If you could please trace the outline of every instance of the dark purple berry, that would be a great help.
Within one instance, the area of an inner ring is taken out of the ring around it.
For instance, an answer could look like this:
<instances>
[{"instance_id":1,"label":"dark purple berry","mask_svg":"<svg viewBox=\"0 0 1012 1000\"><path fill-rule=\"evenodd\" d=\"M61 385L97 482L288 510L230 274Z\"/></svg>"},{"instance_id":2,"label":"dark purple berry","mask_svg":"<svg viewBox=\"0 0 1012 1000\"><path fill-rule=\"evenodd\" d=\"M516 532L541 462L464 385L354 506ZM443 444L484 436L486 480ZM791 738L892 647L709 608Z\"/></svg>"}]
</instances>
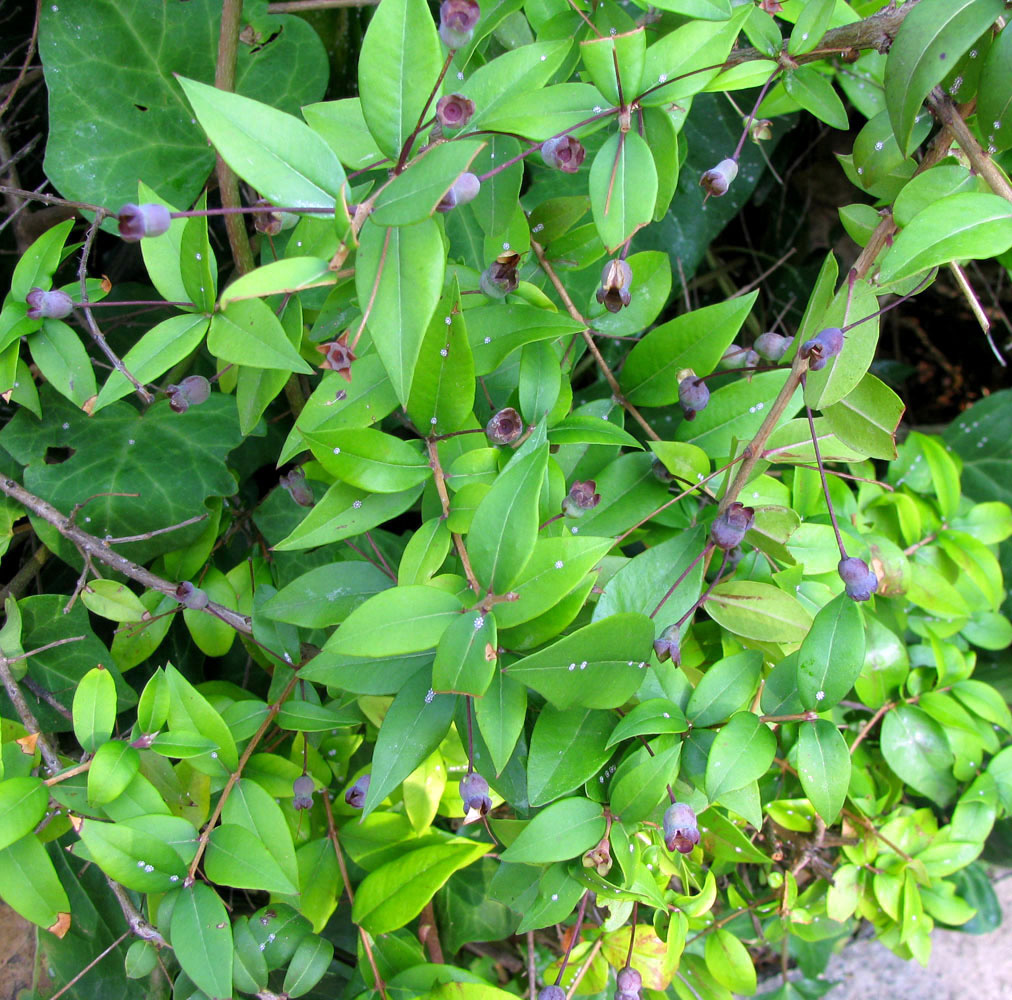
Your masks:
<instances>
[{"instance_id":1,"label":"dark purple berry","mask_svg":"<svg viewBox=\"0 0 1012 1000\"><path fill-rule=\"evenodd\" d=\"M480 18L480 7L476 0L443 0L440 6L440 18L439 35L448 48L455 50L466 46L473 38L473 30Z\"/></svg>"},{"instance_id":2,"label":"dark purple berry","mask_svg":"<svg viewBox=\"0 0 1012 1000\"><path fill-rule=\"evenodd\" d=\"M279 480L280 485L288 492L294 502L303 507L312 507L315 499L311 488L307 483L304 470L300 467L295 467L286 474L282 475Z\"/></svg>"},{"instance_id":3,"label":"dark purple berry","mask_svg":"<svg viewBox=\"0 0 1012 1000\"><path fill-rule=\"evenodd\" d=\"M642 986L642 978L640 973L636 970L627 966L617 972L617 986L620 991L631 993L638 993Z\"/></svg>"},{"instance_id":4,"label":"dark purple berry","mask_svg":"<svg viewBox=\"0 0 1012 1000\"><path fill-rule=\"evenodd\" d=\"M754 342L754 350L761 357L771 362L779 362L793 342L794 337L786 337L772 331L768 331L761 334Z\"/></svg>"},{"instance_id":5,"label":"dark purple berry","mask_svg":"<svg viewBox=\"0 0 1012 1000\"><path fill-rule=\"evenodd\" d=\"M457 130L467 125L475 111L475 105L471 100L461 94L453 93L440 98L436 106L436 118L444 130Z\"/></svg>"},{"instance_id":6,"label":"dark purple berry","mask_svg":"<svg viewBox=\"0 0 1012 1000\"><path fill-rule=\"evenodd\" d=\"M641 995L638 991L628 991L616 990L613 1000L642 1000Z\"/></svg>"},{"instance_id":7,"label":"dark purple berry","mask_svg":"<svg viewBox=\"0 0 1012 1000\"><path fill-rule=\"evenodd\" d=\"M476 174L466 172L460 175L438 204L436 210L442 213L449 212L458 205L466 204L474 199L480 191L480 182Z\"/></svg>"},{"instance_id":8,"label":"dark purple berry","mask_svg":"<svg viewBox=\"0 0 1012 1000\"><path fill-rule=\"evenodd\" d=\"M208 595L202 589L195 587L192 583L184 581L179 584L176 589L175 594L176 599L187 608L191 610L200 610L207 607L209 600Z\"/></svg>"},{"instance_id":9,"label":"dark purple berry","mask_svg":"<svg viewBox=\"0 0 1012 1000\"><path fill-rule=\"evenodd\" d=\"M48 318L61 319L69 315L72 311L74 303L70 296L59 290L46 291L34 286L28 293L25 300L28 307L26 315L28 319L44 319Z\"/></svg>"},{"instance_id":10,"label":"dark purple berry","mask_svg":"<svg viewBox=\"0 0 1012 1000\"><path fill-rule=\"evenodd\" d=\"M153 237L166 233L171 223L171 217L168 208L155 202L141 205L129 204L122 206L118 216L118 227L120 236L127 242L136 242L145 237Z\"/></svg>"},{"instance_id":11,"label":"dark purple berry","mask_svg":"<svg viewBox=\"0 0 1012 1000\"><path fill-rule=\"evenodd\" d=\"M726 158L712 168L704 172L699 182L709 196L719 197L725 195L738 173L738 164L733 158Z\"/></svg>"},{"instance_id":12,"label":"dark purple berry","mask_svg":"<svg viewBox=\"0 0 1012 1000\"><path fill-rule=\"evenodd\" d=\"M562 135L545 141L541 147L542 158L546 165L567 173L576 173L584 161L585 155L585 149L579 141L570 135Z\"/></svg>"},{"instance_id":13,"label":"dark purple berry","mask_svg":"<svg viewBox=\"0 0 1012 1000\"><path fill-rule=\"evenodd\" d=\"M460 781L459 790L464 806L465 816L473 812L484 817L492 807L488 783L480 774L471 771Z\"/></svg>"},{"instance_id":14,"label":"dark purple berry","mask_svg":"<svg viewBox=\"0 0 1012 1000\"><path fill-rule=\"evenodd\" d=\"M658 638L654 640L653 647L659 663L671 660L675 665L680 665L680 633L678 625L674 624L666 628Z\"/></svg>"},{"instance_id":15,"label":"dark purple berry","mask_svg":"<svg viewBox=\"0 0 1012 1000\"><path fill-rule=\"evenodd\" d=\"M602 274L601 284L596 293L598 303L603 304L609 312L616 313L630 304L631 298L629 290L632 280L632 271L626 260L616 259L608 262L604 267Z\"/></svg>"},{"instance_id":16,"label":"dark purple berry","mask_svg":"<svg viewBox=\"0 0 1012 1000\"><path fill-rule=\"evenodd\" d=\"M486 425L485 432L490 443L497 445L508 445L519 439L523 433L524 429L523 421L519 413L512 407L507 407L494 414Z\"/></svg>"},{"instance_id":17,"label":"dark purple berry","mask_svg":"<svg viewBox=\"0 0 1012 1000\"><path fill-rule=\"evenodd\" d=\"M848 557L840 560L838 567L838 572L845 585L846 592L854 601L867 601L878 588L878 579L876 575L863 560L857 557Z\"/></svg>"},{"instance_id":18,"label":"dark purple berry","mask_svg":"<svg viewBox=\"0 0 1012 1000\"><path fill-rule=\"evenodd\" d=\"M312 795L315 788L315 784L312 778L307 773L294 780L293 787L294 796L293 801L293 807L297 810L312 808L313 803Z\"/></svg>"},{"instance_id":19,"label":"dark purple berry","mask_svg":"<svg viewBox=\"0 0 1012 1000\"><path fill-rule=\"evenodd\" d=\"M596 491L596 482L592 480L574 482L562 503L562 511L566 516L575 518L582 517L585 512L595 508L599 503L602 497Z\"/></svg>"},{"instance_id":20,"label":"dark purple berry","mask_svg":"<svg viewBox=\"0 0 1012 1000\"><path fill-rule=\"evenodd\" d=\"M347 789L345 793L345 802L353 808L360 809L364 804L369 786L371 777L367 774L359 777L354 784Z\"/></svg>"},{"instance_id":21,"label":"dark purple berry","mask_svg":"<svg viewBox=\"0 0 1012 1000\"><path fill-rule=\"evenodd\" d=\"M739 502L735 501L722 513L718 515L711 526L711 539L715 545L725 551L730 551L740 544L748 530L752 527L754 519L754 508L745 506Z\"/></svg>"},{"instance_id":22,"label":"dark purple berry","mask_svg":"<svg viewBox=\"0 0 1012 1000\"><path fill-rule=\"evenodd\" d=\"M566 1000L566 992L561 987L554 985L549 985L540 990L538 994L537 1000Z\"/></svg>"},{"instance_id":23,"label":"dark purple berry","mask_svg":"<svg viewBox=\"0 0 1012 1000\"><path fill-rule=\"evenodd\" d=\"M709 389L703 379L690 376L682 379L678 387L678 395L679 403L687 420L693 420L698 412L706 408L710 397Z\"/></svg>"},{"instance_id":24,"label":"dark purple berry","mask_svg":"<svg viewBox=\"0 0 1012 1000\"><path fill-rule=\"evenodd\" d=\"M816 371L823 369L829 359L839 354L842 349L844 341L844 335L840 328L831 327L821 331L813 338L803 343L799 351L800 357L809 359L809 370Z\"/></svg>"},{"instance_id":25,"label":"dark purple berry","mask_svg":"<svg viewBox=\"0 0 1012 1000\"><path fill-rule=\"evenodd\" d=\"M696 817L692 807L684 803L674 803L666 810L663 820L663 831L665 844L668 850L685 854L689 854L700 841L700 836Z\"/></svg>"}]
</instances>

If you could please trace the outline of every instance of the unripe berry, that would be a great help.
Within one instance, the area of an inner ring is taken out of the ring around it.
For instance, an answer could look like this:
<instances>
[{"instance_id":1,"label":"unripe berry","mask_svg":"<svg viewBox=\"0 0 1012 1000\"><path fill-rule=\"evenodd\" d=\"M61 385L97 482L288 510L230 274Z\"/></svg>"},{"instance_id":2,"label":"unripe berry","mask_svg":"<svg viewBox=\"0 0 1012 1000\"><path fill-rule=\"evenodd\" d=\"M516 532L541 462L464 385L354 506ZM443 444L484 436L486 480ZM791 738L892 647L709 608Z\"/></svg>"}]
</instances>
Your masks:
<instances>
[{"instance_id":1,"label":"unripe berry","mask_svg":"<svg viewBox=\"0 0 1012 1000\"><path fill-rule=\"evenodd\" d=\"M582 144L575 138L567 134L549 139L542 143L541 150L542 158L546 165L567 173L576 173L584 161L585 155L585 150Z\"/></svg>"},{"instance_id":2,"label":"unripe berry","mask_svg":"<svg viewBox=\"0 0 1012 1000\"><path fill-rule=\"evenodd\" d=\"M844 335L840 328L831 327L822 330L813 338L803 343L799 351L801 357L809 359L809 370L816 371L823 369L828 359L839 354L842 349L844 341Z\"/></svg>"},{"instance_id":3,"label":"unripe berry","mask_svg":"<svg viewBox=\"0 0 1012 1000\"><path fill-rule=\"evenodd\" d=\"M312 808L313 800L312 796L315 786L313 779L305 773L294 781L293 786L294 797L293 800L293 807L297 810Z\"/></svg>"},{"instance_id":4,"label":"unripe berry","mask_svg":"<svg viewBox=\"0 0 1012 1000\"><path fill-rule=\"evenodd\" d=\"M73 300L65 292L58 290L45 291L38 287L33 287L28 293L25 300L28 307L26 315L28 319L43 319L47 318L62 319L71 313L74 305Z\"/></svg>"},{"instance_id":5,"label":"unripe berry","mask_svg":"<svg viewBox=\"0 0 1012 1000\"><path fill-rule=\"evenodd\" d=\"M127 204L122 207L118 216L118 226L120 237L129 242L136 242L145 237L153 237L166 233L171 223L169 209L158 203L148 203L143 205Z\"/></svg>"},{"instance_id":6,"label":"unripe berry","mask_svg":"<svg viewBox=\"0 0 1012 1000\"><path fill-rule=\"evenodd\" d=\"M698 412L706 408L710 397L710 392L705 382L700 378L690 376L683 379L678 385L678 395L679 403L687 420L693 420Z\"/></svg>"},{"instance_id":7,"label":"unripe berry","mask_svg":"<svg viewBox=\"0 0 1012 1000\"><path fill-rule=\"evenodd\" d=\"M481 816L486 815L492 807L488 783L480 774L471 771L460 781L459 790L464 806L465 815L474 812Z\"/></svg>"},{"instance_id":8,"label":"unripe berry","mask_svg":"<svg viewBox=\"0 0 1012 1000\"><path fill-rule=\"evenodd\" d=\"M716 166L704 172L699 183L710 196L719 197L725 195L738 172L738 164L732 157L723 160Z\"/></svg>"},{"instance_id":9,"label":"unripe berry","mask_svg":"<svg viewBox=\"0 0 1012 1000\"><path fill-rule=\"evenodd\" d=\"M370 775L366 774L359 777L354 784L347 789L345 793L345 802L353 808L360 809L364 804L370 783Z\"/></svg>"},{"instance_id":10,"label":"unripe berry","mask_svg":"<svg viewBox=\"0 0 1012 1000\"><path fill-rule=\"evenodd\" d=\"M524 429L523 420L518 412L512 407L507 407L494 414L486 425L485 432L488 439L493 445L506 445L514 442L522 436Z\"/></svg>"},{"instance_id":11,"label":"unripe berry","mask_svg":"<svg viewBox=\"0 0 1012 1000\"><path fill-rule=\"evenodd\" d=\"M483 293L492 298L500 299L517 289L519 282L517 269L520 259L519 255L511 252L507 252L500 255L480 276L479 284Z\"/></svg>"},{"instance_id":12,"label":"unripe berry","mask_svg":"<svg viewBox=\"0 0 1012 1000\"><path fill-rule=\"evenodd\" d=\"M785 337L775 332L769 331L761 334L754 342L754 350L760 357L775 363L780 361L793 342L794 337Z\"/></svg>"},{"instance_id":13,"label":"unripe berry","mask_svg":"<svg viewBox=\"0 0 1012 1000\"><path fill-rule=\"evenodd\" d=\"M653 647L659 662L670 660L676 665L680 665L680 632L677 623L667 627L658 638L654 640Z\"/></svg>"},{"instance_id":14,"label":"unripe berry","mask_svg":"<svg viewBox=\"0 0 1012 1000\"><path fill-rule=\"evenodd\" d=\"M739 502L735 501L722 513L718 515L711 526L711 539L716 546L725 551L730 551L740 544L748 530L752 527L754 520L754 508L745 506Z\"/></svg>"},{"instance_id":15,"label":"unripe berry","mask_svg":"<svg viewBox=\"0 0 1012 1000\"><path fill-rule=\"evenodd\" d=\"M698 826L694 810L686 803L674 803L666 810L663 820L663 831L665 844L669 851L677 851L684 854L689 854L700 841Z\"/></svg>"},{"instance_id":16,"label":"unripe berry","mask_svg":"<svg viewBox=\"0 0 1012 1000\"><path fill-rule=\"evenodd\" d=\"M566 1000L566 993L561 987L554 985L549 985L539 991L537 1000Z\"/></svg>"},{"instance_id":17,"label":"unripe berry","mask_svg":"<svg viewBox=\"0 0 1012 1000\"><path fill-rule=\"evenodd\" d=\"M838 567L838 573L845 585L846 593L855 601L867 601L878 588L878 579L876 575L863 560L857 557L848 557L840 560Z\"/></svg>"}]
</instances>

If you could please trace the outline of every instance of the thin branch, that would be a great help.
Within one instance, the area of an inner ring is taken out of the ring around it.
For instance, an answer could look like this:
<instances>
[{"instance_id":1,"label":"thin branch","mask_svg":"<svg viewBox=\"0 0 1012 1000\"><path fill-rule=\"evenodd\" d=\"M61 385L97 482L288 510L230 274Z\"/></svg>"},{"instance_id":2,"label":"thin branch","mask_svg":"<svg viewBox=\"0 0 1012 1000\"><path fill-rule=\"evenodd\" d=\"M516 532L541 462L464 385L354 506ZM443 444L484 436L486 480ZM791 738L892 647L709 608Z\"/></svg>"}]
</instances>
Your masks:
<instances>
[{"instance_id":1,"label":"thin branch","mask_svg":"<svg viewBox=\"0 0 1012 1000\"><path fill-rule=\"evenodd\" d=\"M339 8L360 7L377 5L381 0L284 0L284 2L277 2L269 3L267 8L269 13L298 13L306 11Z\"/></svg>"},{"instance_id":2,"label":"thin branch","mask_svg":"<svg viewBox=\"0 0 1012 1000\"><path fill-rule=\"evenodd\" d=\"M123 942L126 938L130 936L131 931L129 930L124 933L105 949L82 969L50 998L50 1000L56 1000L70 989L94 967Z\"/></svg>"},{"instance_id":3,"label":"thin branch","mask_svg":"<svg viewBox=\"0 0 1012 1000\"><path fill-rule=\"evenodd\" d=\"M183 521L173 525L130 536L122 536L103 540L107 545L134 542L147 540L156 536L172 532L207 519L208 515L206 514L196 515Z\"/></svg>"},{"instance_id":4,"label":"thin branch","mask_svg":"<svg viewBox=\"0 0 1012 1000\"><path fill-rule=\"evenodd\" d=\"M57 773L62 766L58 756L48 741L48 737L43 734L39 725L23 696L10 668L11 660L0 654L0 676L9 699L14 707L22 723L29 734L37 734L37 745L51 775Z\"/></svg>"},{"instance_id":5,"label":"thin branch","mask_svg":"<svg viewBox=\"0 0 1012 1000\"><path fill-rule=\"evenodd\" d=\"M123 886L107 876L106 881L118 902L132 933L140 939L150 941L160 947L167 947L167 943L159 931L142 916L136 908Z\"/></svg>"},{"instance_id":6,"label":"thin branch","mask_svg":"<svg viewBox=\"0 0 1012 1000\"><path fill-rule=\"evenodd\" d=\"M24 60L17 76L13 82L0 108L0 119L4 116L19 89L24 81L36 51L36 45L39 27L42 0L37 0L33 25Z\"/></svg>"},{"instance_id":7,"label":"thin branch","mask_svg":"<svg viewBox=\"0 0 1012 1000\"><path fill-rule=\"evenodd\" d=\"M967 277L957 262L950 261L948 266L981 328L992 352L998 361L1003 367L1007 367L1008 363L995 344L990 332L991 323Z\"/></svg>"}]
</instances>

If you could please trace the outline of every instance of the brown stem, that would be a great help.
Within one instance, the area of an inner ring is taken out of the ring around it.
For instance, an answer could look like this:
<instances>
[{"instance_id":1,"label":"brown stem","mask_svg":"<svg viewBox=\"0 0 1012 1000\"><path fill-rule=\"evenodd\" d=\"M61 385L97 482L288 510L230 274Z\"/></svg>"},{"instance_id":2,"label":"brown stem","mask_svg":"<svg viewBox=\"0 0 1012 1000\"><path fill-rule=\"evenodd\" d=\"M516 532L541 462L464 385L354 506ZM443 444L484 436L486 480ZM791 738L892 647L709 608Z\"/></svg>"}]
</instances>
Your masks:
<instances>
[{"instance_id":1,"label":"brown stem","mask_svg":"<svg viewBox=\"0 0 1012 1000\"><path fill-rule=\"evenodd\" d=\"M10 668L11 660L0 654L0 676L9 699L26 730L31 734L37 734L37 744L50 774L56 774L62 767L58 756L43 733L38 723L23 696Z\"/></svg>"},{"instance_id":2,"label":"brown stem","mask_svg":"<svg viewBox=\"0 0 1012 1000\"><path fill-rule=\"evenodd\" d=\"M130 935L131 931L129 930L124 932L120 936L83 968L61 988L51 996L50 1000L57 1000L70 989L96 965L110 953L114 950Z\"/></svg>"},{"instance_id":3,"label":"brown stem","mask_svg":"<svg viewBox=\"0 0 1012 1000\"><path fill-rule=\"evenodd\" d=\"M34 21L24 60L17 76L13 82L0 108L0 120L3 117L23 82L36 52L36 43L38 34L42 0L37 0Z\"/></svg>"},{"instance_id":4,"label":"brown stem","mask_svg":"<svg viewBox=\"0 0 1012 1000\"><path fill-rule=\"evenodd\" d=\"M557 975L555 985L560 986L573 948L579 937L590 893L586 891L581 898L577 913L576 920Z\"/></svg>"},{"instance_id":5,"label":"brown stem","mask_svg":"<svg viewBox=\"0 0 1012 1000\"><path fill-rule=\"evenodd\" d=\"M269 3L267 8L269 13L298 13L306 11L337 8L361 7L379 4L380 0L283 0L283 2L277 2Z\"/></svg>"},{"instance_id":6,"label":"brown stem","mask_svg":"<svg viewBox=\"0 0 1012 1000\"><path fill-rule=\"evenodd\" d=\"M426 442L430 463L433 472L436 489L441 503L442 516L444 520L450 514L450 501L445 481L445 474L442 468L438 453L438 438L428 437ZM452 538L470 588L476 595L480 595L481 589L473 570L463 539L459 534L453 533Z\"/></svg>"},{"instance_id":7,"label":"brown stem","mask_svg":"<svg viewBox=\"0 0 1012 1000\"><path fill-rule=\"evenodd\" d=\"M223 0L214 84L217 88L229 92L234 91L239 32L243 4L242 0ZM243 217L236 214L225 214L225 225L233 260L240 276L254 270L255 264ZM235 173L218 153L216 160L216 173L222 205L226 208L234 208L240 205L239 183Z\"/></svg>"},{"instance_id":8,"label":"brown stem","mask_svg":"<svg viewBox=\"0 0 1012 1000\"><path fill-rule=\"evenodd\" d=\"M161 578L109 548L104 541L80 529L58 510L47 502L31 493L14 480L7 477L0 477L0 490L52 525L66 538L87 555L151 589L175 597L176 584ZM249 617L210 601L204 611L216 616L237 631L247 635L253 634Z\"/></svg>"},{"instance_id":9,"label":"brown stem","mask_svg":"<svg viewBox=\"0 0 1012 1000\"><path fill-rule=\"evenodd\" d=\"M648 423L635 406L626 399L613 373L597 347L590 332L589 324L576 307L565 288L547 259L542 246L532 239L531 246L537 257L540 265L551 282L571 317L585 327L580 332L589 350L606 380L616 401L637 421L650 439L660 441L660 437Z\"/></svg>"},{"instance_id":10,"label":"brown stem","mask_svg":"<svg viewBox=\"0 0 1012 1000\"><path fill-rule=\"evenodd\" d=\"M598 938L588 952L586 957L578 969L568 990L566 996L567 1000L571 1000L593 961L603 946L604 940L604 936Z\"/></svg>"},{"instance_id":11,"label":"brown stem","mask_svg":"<svg viewBox=\"0 0 1012 1000\"><path fill-rule=\"evenodd\" d=\"M419 941L425 946L433 963L444 964L444 957L438 934L433 905L430 899L423 909L420 916L418 932Z\"/></svg>"},{"instance_id":12,"label":"brown stem","mask_svg":"<svg viewBox=\"0 0 1012 1000\"><path fill-rule=\"evenodd\" d=\"M883 716L897 704L893 702L887 702L878 709L861 730L851 746L850 751L852 756L856 750Z\"/></svg>"}]
</instances>

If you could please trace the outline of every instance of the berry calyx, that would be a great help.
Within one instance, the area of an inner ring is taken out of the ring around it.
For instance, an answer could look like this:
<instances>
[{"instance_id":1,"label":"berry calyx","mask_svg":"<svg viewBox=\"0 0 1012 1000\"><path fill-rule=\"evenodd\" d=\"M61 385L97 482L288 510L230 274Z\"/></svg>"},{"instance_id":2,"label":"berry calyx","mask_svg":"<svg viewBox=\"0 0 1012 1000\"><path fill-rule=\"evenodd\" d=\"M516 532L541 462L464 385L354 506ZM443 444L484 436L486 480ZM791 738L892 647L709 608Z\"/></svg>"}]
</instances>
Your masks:
<instances>
[{"instance_id":1,"label":"berry calyx","mask_svg":"<svg viewBox=\"0 0 1012 1000\"><path fill-rule=\"evenodd\" d=\"M171 223L170 210L163 205L155 203L147 203L142 205L128 204L123 206L118 215L118 228L121 238L129 242L136 242L145 237L154 237L167 232Z\"/></svg>"},{"instance_id":2,"label":"berry calyx","mask_svg":"<svg viewBox=\"0 0 1012 1000\"><path fill-rule=\"evenodd\" d=\"M61 319L69 315L72 311L74 303L70 296L59 290L46 291L38 287L33 287L28 293L25 300L28 307L26 315L28 319L44 319L48 318Z\"/></svg>"},{"instance_id":3,"label":"berry calyx","mask_svg":"<svg viewBox=\"0 0 1012 1000\"><path fill-rule=\"evenodd\" d=\"M745 506L739 502L735 501L722 513L718 515L711 526L711 539L714 544L725 552L732 550L741 543L748 530L752 527L754 520L754 508Z\"/></svg>"},{"instance_id":4,"label":"berry calyx","mask_svg":"<svg viewBox=\"0 0 1012 1000\"><path fill-rule=\"evenodd\" d=\"M816 371L823 369L829 359L839 354L842 349L844 341L844 335L840 328L831 327L822 330L813 338L803 343L799 351L800 356L809 359L809 370Z\"/></svg>"},{"instance_id":5,"label":"berry calyx","mask_svg":"<svg viewBox=\"0 0 1012 1000\"><path fill-rule=\"evenodd\" d=\"M854 600L861 602L869 600L871 596L877 589L879 580L876 575L863 560L857 557L847 557L840 560L838 567L838 573L845 585L846 594Z\"/></svg>"},{"instance_id":6,"label":"berry calyx","mask_svg":"<svg viewBox=\"0 0 1012 1000\"><path fill-rule=\"evenodd\" d=\"M370 784L370 775L366 774L359 777L352 786L347 789L345 793L345 803L353 808L359 809L363 807Z\"/></svg>"},{"instance_id":7,"label":"berry calyx","mask_svg":"<svg viewBox=\"0 0 1012 1000\"><path fill-rule=\"evenodd\" d=\"M632 280L632 271L626 260L616 259L608 262L604 267L602 274L601 284L596 293L596 300L612 313L616 313L630 304L631 298L629 290Z\"/></svg>"},{"instance_id":8,"label":"berry calyx","mask_svg":"<svg viewBox=\"0 0 1012 1000\"><path fill-rule=\"evenodd\" d=\"M477 818L486 815L492 807L488 783L480 774L471 771L460 781L459 790L464 806L464 814L469 818Z\"/></svg>"},{"instance_id":9,"label":"berry calyx","mask_svg":"<svg viewBox=\"0 0 1012 1000\"><path fill-rule=\"evenodd\" d=\"M659 662L670 660L676 665L680 665L680 631L677 623L667 627L653 643L653 648Z\"/></svg>"},{"instance_id":10,"label":"berry calyx","mask_svg":"<svg viewBox=\"0 0 1012 1000\"><path fill-rule=\"evenodd\" d=\"M562 511L565 516L573 518L580 518L588 510L594 509L600 502L601 498L600 494L596 492L596 482L592 480L574 482L570 488L569 492L562 502Z\"/></svg>"},{"instance_id":11,"label":"berry calyx","mask_svg":"<svg viewBox=\"0 0 1012 1000\"><path fill-rule=\"evenodd\" d=\"M585 156L585 147L576 139L568 134L546 140L541 147L541 155L544 162L549 167L568 173L577 173L584 160Z\"/></svg>"},{"instance_id":12,"label":"berry calyx","mask_svg":"<svg viewBox=\"0 0 1012 1000\"><path fill-rule=\"evenodd\" d=\"M210 382L202 376L193 375L185 378L177 385L169 385L166 389L170 407L176 413L185 413L191 405L200 405L208 400L211 390Z\"/></svg>"},{"instance_id":13,"label":"berry calyx","mask_svg":"<svg viewBox=\"0 0 1012 1000\"><path fill-rule=\"evenodd\" d=\"M472 40L474 28L480 17L480 7L476 0L443 0L440 6L439 36L450 50L456 50L465 46Z\"/></svg>"},{"instance_id":14,"label":"berry calyx","mask_svg":"<svg viewBox=\"0 0 1012 1000\"><path fill-rule=\"evenodd\" d=\"M519 439L523 433L524 429L523 421L519 413L512 407L506 407L493 415L486 425L485 434L491 444L498 445L508 445Z\"/></svg>"},{"instance_id":15,"label":"berry calyx","mask_svg":"<svg viewBox=\"0 0 1012 1000\"><path fill-rule=\"evenodd\" d=\"M665 845L669 851L675 851L688 855L700 841L700 835L694 810L686 803L674 803L666 810L663 820L663 831Z\"/></svg>"},{"instance_id":16,"label":"berry calyx","mask_svg":"<svg viewBox=\"0 0 1012 1000\"><path fill-rule=\"evenodd\" d=\"M443 96L439 99L436 106L436 117L442 129L447 130L457 130L467 125L475 111L475 105L470 99L463 95L456 93Z\"/></svg>"}]
</instances>

